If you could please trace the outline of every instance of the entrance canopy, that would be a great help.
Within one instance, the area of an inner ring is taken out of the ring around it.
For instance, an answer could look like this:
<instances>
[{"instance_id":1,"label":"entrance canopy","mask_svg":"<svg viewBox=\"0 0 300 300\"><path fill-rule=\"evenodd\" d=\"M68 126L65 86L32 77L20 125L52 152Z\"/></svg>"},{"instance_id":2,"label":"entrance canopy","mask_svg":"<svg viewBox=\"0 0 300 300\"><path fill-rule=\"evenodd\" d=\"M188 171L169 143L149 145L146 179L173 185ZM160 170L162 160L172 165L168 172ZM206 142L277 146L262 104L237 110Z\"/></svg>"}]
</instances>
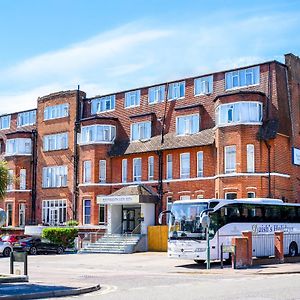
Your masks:
<instances>
[{"instance_id":1,"label":"entrance canopy","mask_svg":"<svg viewBox=\"0 0 300 300\"><path fill-rule=\"evenodd\" d=\"M146 203L154 203L158 202L158 195L155 193L149 188L144 185L140 184L138 185L134 185L126 186L122 188L107 196L97 196L97 203L100 204L118 204L120 205Z\"/></svg>"}]
</instances>

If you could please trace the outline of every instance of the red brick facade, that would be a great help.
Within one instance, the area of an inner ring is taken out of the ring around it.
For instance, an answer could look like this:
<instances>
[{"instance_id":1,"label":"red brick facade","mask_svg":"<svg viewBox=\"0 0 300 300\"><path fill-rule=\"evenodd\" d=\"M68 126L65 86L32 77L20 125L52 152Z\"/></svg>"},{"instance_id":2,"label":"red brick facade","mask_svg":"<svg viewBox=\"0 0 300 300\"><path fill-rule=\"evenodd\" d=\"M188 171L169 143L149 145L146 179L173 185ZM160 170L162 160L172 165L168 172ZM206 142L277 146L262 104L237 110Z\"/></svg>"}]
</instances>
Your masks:
<instances>
[{"instance_id":1,"label":"red brick facade","mask_svg":"<svg viewBox=\"0 0 300 300\"><path fill-rule=\"evenodd\" d=\"M226 90L225 81L226 72L213 73L213 93L194 96L194 77L177 81L185 81L185 96L181 99L152 104L148 103L148 87L141 88L140 106L125 108L125 92L115 93L115 109L93 115L91 113L91 102L98 97L86 98L85 93L80 91L60 92L39 98L37 104L37 119L36 126L32 126L20 133L14 124L17 114L12 114L11 129L0 131L4 142L11 134L26 134L32 137L32 130L37 130L37 154L36 167L32 157L7 157L9 169L14 169L17 177L19 168L28 168L27 182L30 192L8 192L4 204L11 200L14 206L13 226L19 226L18 205L20 201L26 201L26 222L40 223L44 222L42 211L43 201L65 199L67 204L67 220L76 217L80 224L84 224L83 207L83 200L91 200L90 224L99 225L99 206L97 196L110 194L128 184L137 184L133 180L133 158L142 158L142 171L141 182L159 194L159 179L162 179L162 199L156 211L166 208L167 199L178 200L182 195L192 198L225 198L228 193L235 193L238 198L248 197L251 192L257 197L266 197L281 198L289 202L299 202L300 188L299 180L300 174L300 166L292 164L292 147L300 148L300 59L289 53L285 65L274 61L260 64L259 84ZM261 103L263 108L262 121L258 124L236 124L225 126L216 126L216 109L219 105L238 102L252 102ZM76 137L80 137L82 127L97 124L116 126L116 137L113 143L95 143L81 144L79 140L76 146ZM42 183L44 167L56 166L67 165L67 185L63 187L45 188ZM195 114L200 115L200 132L194 135L176 138L176 117L181 116ZM68 132L68 149L51 151L44 151L43 142L44 135ZM131 132L131 123L151 121L151 139L147 141L130 142ZM44 107L69 103L68 116L51 120L44 121ZM224 150L226 146L235 146L235 173L225 173ZM180 157L182 153L190 153L190 178L180 179ZM254 172L247 171L247 145L253 145L255 166ZM83 183L83 161L91 161L91 182ZM106 160L106 182L99 182L99 160ZM203 176L197 177L197 155L198 151L203 151ZM154 156L154 180L148 181L148 160L150 156ZM172 179L166 179L167 154L172 154ZM36 203L32 209L32 188L33 169L36 173ZM122 184L122 159L127 159L127 182ZM159 155L162 155L162 178L159 178ZM165 142L160 143L163 123ZM270 130L274 135L270 138L266 138ZM36 212L33 220L31 211ZM270 128L268 122L273 124ZM163 83L166 87L170 84Z\"/></svg>"}]
</instances>

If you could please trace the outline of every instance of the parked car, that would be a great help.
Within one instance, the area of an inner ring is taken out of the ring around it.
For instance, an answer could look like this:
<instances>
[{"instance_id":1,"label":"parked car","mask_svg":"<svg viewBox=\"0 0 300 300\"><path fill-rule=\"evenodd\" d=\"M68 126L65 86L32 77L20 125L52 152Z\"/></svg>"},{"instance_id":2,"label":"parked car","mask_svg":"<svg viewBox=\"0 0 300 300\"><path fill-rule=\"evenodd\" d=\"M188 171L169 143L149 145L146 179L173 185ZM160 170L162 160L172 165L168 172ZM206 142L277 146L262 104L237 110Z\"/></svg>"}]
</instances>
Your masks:
<instances>
[{"instance_id":1,"label":"parked car","mask_svg":"<svg viewBox=\"0 0 300 300\"><path fill-rule=\"evenodd\" d=\"M21 239L23 239L29 236L24 235L20 235L12 234L10 235L2 235L4 236L0 237L0 241L4 242L8 242L13 245L13 244Z\"/></svg>"},{"instance_id":2,"label":"parked car","mask_svg":"<svg viewBox=\"0 0 300 300\"><path fill-rule=\"evenodd\" d=\"M2 256L6 257L10 256L10 254L13 249L10 243L8 242L0 242L0 254L2 254Z\"/></svg>"},{"instance_id":3,"label":"parked car","mask_svg":"<svg viewBox=\"0 0 300 300\"><path fill-rule=\"evenodd\" d=\"M53 252L58 254L62 254L64 252L64 248L63 246L52 243L48 240L42 239L39 237L27 237L29 238L22 239L15 243L14 242L13 249L16 251L25 251L32 255L36 255L38 253L44 253Z\"/></svg>"}]
</instances>

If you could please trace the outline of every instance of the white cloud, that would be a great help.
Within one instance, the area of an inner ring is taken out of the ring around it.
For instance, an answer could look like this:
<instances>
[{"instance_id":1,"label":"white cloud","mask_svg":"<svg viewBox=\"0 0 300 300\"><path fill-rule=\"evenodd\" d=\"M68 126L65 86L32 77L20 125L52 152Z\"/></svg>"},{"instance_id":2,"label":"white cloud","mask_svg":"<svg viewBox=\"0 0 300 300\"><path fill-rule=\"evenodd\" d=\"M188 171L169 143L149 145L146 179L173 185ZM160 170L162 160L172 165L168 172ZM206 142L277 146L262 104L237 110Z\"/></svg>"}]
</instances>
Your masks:
<instances>
[{"instance_id":1,"label":"white cloud","mask_svg":"<svg viewBox=\"0 0 300 300\"><path fill-rule=\"evenodd\" d=\"M176 20L176 24L160 25L155 24L151 26L138 22L124 26L54 52L46 53L26 60L6 69L0 70L0 102L1 112L7 112L36 107L36 97L66 89L76 89L78 84L89 96L93 96L161 82L188 76L193 76L273 59L292 50L286 49L287 40L293 30L300 26L300 19L297 13L292 14L278 13L267 16L251 16L247 18L238 18L227 13L219 14L197 20L188 22ZM294 45L299 49L300 43L295 41Z\"/></svg>"}]
</instances>

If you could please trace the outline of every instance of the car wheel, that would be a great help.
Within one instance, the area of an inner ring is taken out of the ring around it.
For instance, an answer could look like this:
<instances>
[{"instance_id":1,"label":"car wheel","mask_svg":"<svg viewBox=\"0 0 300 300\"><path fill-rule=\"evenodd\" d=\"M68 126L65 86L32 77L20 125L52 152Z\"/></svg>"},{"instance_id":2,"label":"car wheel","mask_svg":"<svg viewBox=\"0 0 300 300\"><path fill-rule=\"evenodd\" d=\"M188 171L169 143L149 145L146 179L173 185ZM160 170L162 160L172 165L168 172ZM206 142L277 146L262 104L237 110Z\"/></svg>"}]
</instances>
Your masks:
<instances>
[{"instance_id":1,"label":"car wheel","mask_svg":"<svg viewBox=\"0 0 300 300\"><path fill-rule=\"evenodd\" d=\"M289 247L289 256L292 256L293 257L298 255L298 247L296 242L292 242Z\"/></svg>"},{"instance_id":2,"label":"car wheel","mask_svg":"<svg viewBox=\"0 0 300 300\"><path fill-rule=\"evenodd\" d=\"M6 247L3 251L3 256L5 257L9 257L10 256L11 250L9 247Z\"/></svg>"},{"instance_id":3,"label":"car wheel","mask_svg":"<svg viewBox=\"0 0 300 300\"><path fill-rule=\"evenodd\" d=\"M30 248L29 253L32 255L36 255L37 253L37 248L33 246L33 247Z\"/></svg>"},{"instance_id":4,"label":"car wheel","mask_svg":"<svg viewBox=\"0 0 300 300\"><path fill-rule=\"evenodd\" d=\"M64 250L62 247L58 247L56 252L58 253L56 254L61 254L65 251Z\"/></svg>"}]
</instances>

